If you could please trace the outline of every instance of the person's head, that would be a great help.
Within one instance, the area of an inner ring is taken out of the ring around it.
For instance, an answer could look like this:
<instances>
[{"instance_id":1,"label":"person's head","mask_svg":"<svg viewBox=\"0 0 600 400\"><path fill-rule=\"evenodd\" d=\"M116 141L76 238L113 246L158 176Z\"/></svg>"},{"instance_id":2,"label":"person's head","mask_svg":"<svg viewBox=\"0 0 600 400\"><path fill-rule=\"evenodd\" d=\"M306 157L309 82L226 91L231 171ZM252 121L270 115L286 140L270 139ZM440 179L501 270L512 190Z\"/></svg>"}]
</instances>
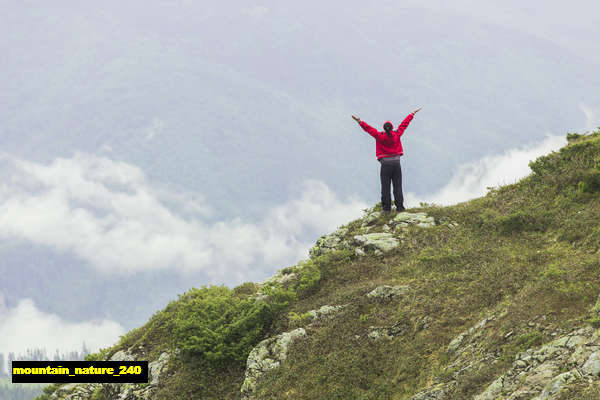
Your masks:
<instances>
[{"instance_id":1,"label":"person's head","mask_svg":"<svg viewBox=\"0 0 600 400\"><path fill-rule=\"evenodd\" d=\"M393 126L391 122L390 121L386 121L383 126L384 131L387 133L391 132L393 128Z\"/></svg>"}]
</instances>

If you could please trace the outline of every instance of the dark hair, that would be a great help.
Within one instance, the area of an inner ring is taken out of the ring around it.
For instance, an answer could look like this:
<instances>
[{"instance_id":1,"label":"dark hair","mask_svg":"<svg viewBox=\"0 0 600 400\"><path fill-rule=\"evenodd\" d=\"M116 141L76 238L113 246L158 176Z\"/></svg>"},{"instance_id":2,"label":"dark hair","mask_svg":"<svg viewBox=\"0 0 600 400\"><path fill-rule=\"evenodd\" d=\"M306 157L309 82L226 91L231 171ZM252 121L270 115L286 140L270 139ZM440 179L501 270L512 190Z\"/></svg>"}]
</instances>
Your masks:
<instances>
[{"instance_id":1,"label":"dark hair","mask_svg":"<svg viewBox=\"0 0 600 400\"><path fill-rule=\"evenodd\" d=\"M392 127L393 127L391 123L387 122L388 123L385 123L383 127L389 139L390 138L392 137L391 133Z\"/></svg>"}]
</instances>

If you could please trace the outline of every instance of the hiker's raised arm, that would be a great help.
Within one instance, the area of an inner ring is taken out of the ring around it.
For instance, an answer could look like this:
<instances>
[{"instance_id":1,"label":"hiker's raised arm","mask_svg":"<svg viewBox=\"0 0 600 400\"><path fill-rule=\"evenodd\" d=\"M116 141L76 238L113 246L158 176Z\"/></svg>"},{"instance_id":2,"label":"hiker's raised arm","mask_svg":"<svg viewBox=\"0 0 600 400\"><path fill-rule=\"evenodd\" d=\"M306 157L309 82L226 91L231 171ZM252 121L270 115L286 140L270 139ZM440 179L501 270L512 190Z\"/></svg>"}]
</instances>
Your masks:
<instances>
[{"instance_id":1,"label":"hiker's raised arm","mask_svg":"<svg viewBox=\"0 0 600 400\"><path fill-rule=\"evenodd\" d=\"M399 134L402 135L412 120L415 114L421 110L421 108L419 108L408 115L399 126L398 129Z\"/></svg>"},{"instance_id":2,"label":"hiker's raised arm","mask_svg":"<svg viewBox=\"0 0 600 400\"><path fill-rule=\"evenodd\" d=\"M365 122L358 119L357 121L363 130L365 131L375 138L378 139L380 138L380 135L378 131Z\"/></svg>"}]
</instances>

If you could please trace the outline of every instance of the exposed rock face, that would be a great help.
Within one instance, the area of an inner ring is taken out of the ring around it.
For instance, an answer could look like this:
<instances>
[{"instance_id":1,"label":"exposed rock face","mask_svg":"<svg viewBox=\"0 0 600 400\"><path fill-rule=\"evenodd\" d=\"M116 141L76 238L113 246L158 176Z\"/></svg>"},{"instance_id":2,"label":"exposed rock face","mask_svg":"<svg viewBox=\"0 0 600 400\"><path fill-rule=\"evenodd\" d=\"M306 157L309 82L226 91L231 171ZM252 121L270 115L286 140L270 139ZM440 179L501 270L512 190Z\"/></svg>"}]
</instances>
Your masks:
<instances>
[{"instance_id":1,"label":"exposed rock face","mask_svg":"<svg viewBox=\"0 0 600 400\"><path fill-rule=\"evenodd\" d=\"M309 254L311 258L330 252L336 249L347 247L349 245L347 241L343 240L344 236L347 234L348 228L341 227L334 232L328 235L321 236L317 241L314 247L309 250Z\"/></svg>"},{"instance_id":2,"label":"exposed rock face","mask_svg":"<svg viewBox=\"0 0 600 400\"><path fill-rule=\"evenodd\" d=\"M448 389L447 385L441 384L432 387L425 391L419 393L410 398L410 400L441 400L448 399L447 394L448 396Z\"/></svg>"},{"instance_id":3,"label":"exposed rock face","mask_svg":"<svg viewBox=\"0 0 600 400\"><path fill-rule=\"evenodd\" d=\"M368 214L363 218L363 222L361 226L362 228L366 228L370 225L374 224L377 219L381 216L381 212L379 211L373 211Z\"/></svg>"},{"instance_id":4,"label":"exposed rock face","mask_svg":"<svg viewBox=\"0 0 600 400\"><path fill-rule=\"evenodd\" d=\"M405 333L409 331L411 327L408 321L402 321L398 322L391 326L387 327L379 327L371 326L368 335L369 338L377 340L380 339L385 339L390 340L397 336Z\"/></svg>"},{"instance_id":5,"label":"exposed rock face","mask_svg":"<svg viewBox=\"0 0 600 400\"><path fill-rule=\"evenodd\" d=\"M347 240L348 228L342 227L331 234L320 237L317 241L314 247L309 250L310 257L313 258L332 251L340 249L349 249L354 248L356 256L365 256L367 250L371 250L377 255L382 254L398 246L400 242L393 235L394 229L397 231L402 228L410 225L426 228L436 225L434 219L423 212L417 213L401 212L382 226L377 226L376 223L381 217L381 212L370 209L363 219L358 233L362 233L354 236L352 241ZM381 232L369 232L376 229Z\"/></svg>"},{"instance_id":6,"label":"exposed rock face","mask_svg":"<svg viewBox=\"0 0 600 400\"><path fill-rule=\"evenodd\" d=\"M305 328L299 328L292 331L283 333L274 337L263 340L251 351L248 357L244 381L241 390L243 400L249 400L254 398L253 393L256 387L257 382L264 373L275 368L279 367L282 362L286 360L289 346L292 342L306 334Z\"/></svg>"},{"instance_id":7,"label":"exposed rock face","mask_svg":"<svg viewBox=\"0 0 600 400\"><path fill-rule=\"evenodd\" d=\"M457 351L460 346L465 346L466 338L471 342L475 339L480 335L482 330L489 322L494 320L496 317L489 317L482 320L468 330L459 334L456 338L452 340L448 346L447 351L449 353L453 353Z\"/></svg>"},{"instance_id":8,"label":"exposed rock face","mask_svg":"<svg viewBox=\"0 0 600 400\"><path fill-rule=\"evenodd\" d=\"M511 368L487 387L485 391L474 398L478 400L493 400L499 398L510 400L515 400L523 398L533 398L537 400L544 400L555 399L567 385L583 379L590 380L598 380L600 372L600 334L592 328L588 327L573 332L536 349L530 349L518 355Z\"/></svg>"},{"instance_id":9,"label":"exposed rock face","mask_svg":"<svg viewBox=\"0 0 600 400\"><path fill-rule=\"evenodd\" d=\"M383 252L387 252L395 248L399 245L399 241L392 234L383 232L381 233L372 233L361 235L355 235L354 238L355 243L360 246L364 249L379 250Z\"/></svg>"},{"instance_id":10,"label":"exposed rock face","mask_svg":"<svg viewBox=\"0 0 600 400\"><path fill-rule=\"evenodd\" d=\"M128 350L122 350L118 351L111 356L110 361L133 361L137 358L130 352L129 348Z\"/></svg>"},{"instance_id":11,"label":"exposed rock face","mask_svg":"<svg viewBox=\"0 0 600 400\"><path fill-rule=\"evenodd\" d=\"M425 213L421 212L416 213L400 212L389 222L396 225L403 226L414 225L426 228L429 227L434 226L435 224L434 218L429 216Z\"/></svg>"},{"instance_id":12,"label":"exposed rock face","mask_svg":"<svg viewBox=\"0 0 600 400\"><path fill-rule=\"evenodd\" d=\"M100 384L96 383L80 384L70 384L60 387L53 395L53 399L62 400L90 400L101 393L102 398L109 398L117 400L147 400L153 398L154 393L158 385L163 378L172 355L168 352L163 352L157 359L149 363L149 384L144 386L133 384ZM110 359L112 361L134 361L136 358L129 349L116 352Z\"/></svg>"},{"instance_id":13,"label":"exposed rock face","mask_svg":"<svg viewBox=\"0 0 600 400\"><path fill-rule=\"evenodd\" d=\"M481 393L473 397L474 400L520 400L524 399L545 400L558 399L565 388L574 383L584 380L588 382L600 381L600 333L589 326L570 333L540 347L526 350L518 355L509 370L495 380ZM481 321L471 328L457 336L448 347L449 354L458 354L458 358L449 366L455 371L450 382L438 383L415 395L409 400L453 400L453 389L457 384L457 380L467 371L480 369L482 366L497 362L497 356L490 354L475 357L478 352L478 339L483 335L485 330L497 317L492 316Z\"/></svg>"},{"instance_id":14,"label":"exposed rock face","mask_svg":"<svg viewBox=\"0 0 600 400\"><path fill-rule=\"evenodd\" d=\"M403 296L407 294L409 290L409 286L393 286L383 285L377 287L366 295L369 298L394 299L392 298Z\"/></svg>"},{"instance_id":15,"label":"exposed rock face","mask_svg":"<svg viewBox=\"0 0 600 400\"><path fill-rule=\"evenodd\" d=\"M447 352L457 358L448 366L448 370L454 371L451 375L450 380L442 383L437 383L411 397L410 400L453 400L453 390L457 384L457 380L468 372L473 371L497 362L497 356L493 354L489 354L481 353L479 346L481 338L485 335L485 331L493 321L495 321L499 316L494 315L480 321L470 328L461 333L448 345ZM428 318L417 322L417 329L422 329L430 323L432 319Z\"/></svg>"},{"instance_id":16,"label":"exposed rock face","mask_svg":"<svg viewBox=\"0 0 600 400\"><path fill-rule=\"evenodd\" d=\"M314 318L312 319L318 319L326 317L329 317L336 313L345 307L347 305L332 306L328 305L324 305L317 310L311 310L307 312Z\"/></svg>"}]
</instances>

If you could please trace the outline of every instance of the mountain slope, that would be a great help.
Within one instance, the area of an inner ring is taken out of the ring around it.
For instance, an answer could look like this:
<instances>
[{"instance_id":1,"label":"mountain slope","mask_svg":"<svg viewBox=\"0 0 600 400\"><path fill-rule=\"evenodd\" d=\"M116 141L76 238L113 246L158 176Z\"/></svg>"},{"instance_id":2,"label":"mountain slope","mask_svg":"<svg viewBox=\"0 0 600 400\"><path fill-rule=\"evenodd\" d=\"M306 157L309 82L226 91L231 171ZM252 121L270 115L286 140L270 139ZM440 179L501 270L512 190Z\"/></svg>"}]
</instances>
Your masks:
<instances>
[{"instance_id":1,"label":"mountain slope","mask_svg":"<svg viewBox=\"0 0 600 400\"><path fill-rule=\"evenodd\" d=\"M449 207L427 206L387 217L372 209L362 218L351 222L317 242L310 259L280 271L278 275L261 284L247 283L234 289L219 287L193 289L153 316L147 324L126 334L118 344L91 357L95 359L137 358L151 361L152 383L140 386L90 385L51 386L39 399L104 399L121 398L190 399L436 399L507 399L522 398L559 399L595 399L600 388L600 303L596 303L600 290L600 224L600 130L588 135L568 135L569 145L531 163L532 174L515 184L491 189L486 196Z\"/></svg>"}]
</instances>

